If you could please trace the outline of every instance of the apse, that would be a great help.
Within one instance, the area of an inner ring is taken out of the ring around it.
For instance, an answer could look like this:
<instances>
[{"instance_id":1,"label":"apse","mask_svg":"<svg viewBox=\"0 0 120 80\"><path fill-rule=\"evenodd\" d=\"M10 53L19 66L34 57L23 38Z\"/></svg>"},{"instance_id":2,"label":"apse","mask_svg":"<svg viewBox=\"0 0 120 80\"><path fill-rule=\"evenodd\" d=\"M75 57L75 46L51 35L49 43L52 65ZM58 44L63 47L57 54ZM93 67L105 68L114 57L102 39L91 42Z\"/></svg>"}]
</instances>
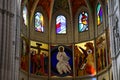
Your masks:
<instances>
[{"instance_id":1,"label":"apse","mask_svg":"<svg viewBox=\"0 0 120 80\"><path fill-rule=\"evenodd\" d=\"M60 79L69 80L74 80L72 79L79 80L108 80L109 76L108 71L109 73L109 68L111 64L110 54L110 52L109 26L107 24L106 20L106 16L108 16L106 12L108 8L104 8L103 5L107 6L107 2L102 0L29 0L27 1L23 0L21 7L22 14L21 21L22 24L21 29L21 51L20 56L21 54L20 71L20 79L23 80L49 80L47 79L54 80Z\"/></svg>"}]
</instances>

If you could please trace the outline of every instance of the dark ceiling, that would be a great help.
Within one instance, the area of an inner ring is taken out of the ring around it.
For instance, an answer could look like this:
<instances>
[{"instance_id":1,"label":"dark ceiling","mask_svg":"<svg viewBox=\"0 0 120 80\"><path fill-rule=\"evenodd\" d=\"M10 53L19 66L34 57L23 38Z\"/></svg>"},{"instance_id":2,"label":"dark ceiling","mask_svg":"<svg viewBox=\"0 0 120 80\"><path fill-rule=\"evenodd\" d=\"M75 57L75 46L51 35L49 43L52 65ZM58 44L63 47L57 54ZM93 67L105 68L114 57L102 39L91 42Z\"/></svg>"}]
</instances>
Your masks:
<instances>
[{"instance_id":1,"label":"dark ceiling","mask_svg":"<svg viewBox=\"0 0 120 80\"><path fill-rule=\"evenodd\" d=\"M57 7L60 7L61 4L62 7L60 8L65 10L66 9L67 11L69 7L69 12L71 8L72 12L73 17L74 16L79 8L82 6L84 6L88 8L88 7L93 8L94 8L95 5L97 0L32 0L28 0L29 8L31 11L34 6L34 3L37 1L38 1L37 6L35 7L40 6L44 9L48 16L49 18L50 16L51 11L52 13L56 12L54 11L60 9ZM57 4L58 6L56 6Z\"/></svg>"}]
</instances>

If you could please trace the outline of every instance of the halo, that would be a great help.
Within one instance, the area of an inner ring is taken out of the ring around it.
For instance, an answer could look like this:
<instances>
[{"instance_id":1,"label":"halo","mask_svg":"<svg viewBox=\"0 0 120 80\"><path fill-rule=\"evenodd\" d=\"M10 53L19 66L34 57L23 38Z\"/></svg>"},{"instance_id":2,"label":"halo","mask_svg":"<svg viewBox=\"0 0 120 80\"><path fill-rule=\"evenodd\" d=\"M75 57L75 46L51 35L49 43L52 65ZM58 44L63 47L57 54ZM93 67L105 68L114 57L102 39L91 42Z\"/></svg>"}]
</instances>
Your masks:
<instances>
[{"instance_id":1,"label":"halo","mask_svg":"<svg viewBox=\"0 0 120 80\"><path fill-rule=\"evenodd\" d=\"M60 52L60 48L63 48L63 52L64 51L64 47L63 46L59 46L58 49Z\"/></svg>"}]
</instances>

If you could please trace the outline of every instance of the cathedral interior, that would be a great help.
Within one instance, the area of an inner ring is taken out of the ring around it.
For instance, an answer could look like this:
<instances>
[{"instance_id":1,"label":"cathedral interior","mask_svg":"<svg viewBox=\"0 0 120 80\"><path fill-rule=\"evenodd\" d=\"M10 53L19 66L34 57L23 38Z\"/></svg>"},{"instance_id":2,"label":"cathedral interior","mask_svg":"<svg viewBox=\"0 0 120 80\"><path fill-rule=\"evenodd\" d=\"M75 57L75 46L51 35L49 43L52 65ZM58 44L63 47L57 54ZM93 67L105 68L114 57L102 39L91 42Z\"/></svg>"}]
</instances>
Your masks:
<instances>
[{"instance_id":1,"label":"cathedral interior","mask_svg":"<svg viewBox=\"0 0 120 80\"><path fill-rule=\"evenodd\" d=\"M120 80L120 18L120 0L8 0L0 0L0 80Z\"/></svg>"}]
</instances>

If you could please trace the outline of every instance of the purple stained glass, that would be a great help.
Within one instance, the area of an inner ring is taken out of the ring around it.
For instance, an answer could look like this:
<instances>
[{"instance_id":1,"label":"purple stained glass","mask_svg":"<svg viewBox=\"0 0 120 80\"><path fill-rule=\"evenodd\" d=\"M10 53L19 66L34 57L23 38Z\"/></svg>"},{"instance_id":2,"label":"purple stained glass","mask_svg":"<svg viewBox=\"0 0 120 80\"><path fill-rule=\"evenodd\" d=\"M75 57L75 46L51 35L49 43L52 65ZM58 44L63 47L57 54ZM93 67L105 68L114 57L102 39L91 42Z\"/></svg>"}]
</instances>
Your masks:
<instances>
[{"instance_id":1,"label":"purple stained glass","mask_svg":"<svg viewBox=\"0 0 120 80\"><path fill-rule=\"evenodd\" d=\"M59 15L58 17L57 15L56 22L56 33L59 34L65 34L66 32L66 19L63 15Z\"/></svg>"},{"instance_id":2,"label":"purple stained glass","mask_svg":"<svg viewBox=\"0 0 120 80\"><path fill-rule=\"evenodd\" d=\"M97 9L97 23L98 27L102 22L103 20L102 16L103 18L103 12L101 6L100 2L99 4L98 2Z\"/></svg>"}]
</instances>

